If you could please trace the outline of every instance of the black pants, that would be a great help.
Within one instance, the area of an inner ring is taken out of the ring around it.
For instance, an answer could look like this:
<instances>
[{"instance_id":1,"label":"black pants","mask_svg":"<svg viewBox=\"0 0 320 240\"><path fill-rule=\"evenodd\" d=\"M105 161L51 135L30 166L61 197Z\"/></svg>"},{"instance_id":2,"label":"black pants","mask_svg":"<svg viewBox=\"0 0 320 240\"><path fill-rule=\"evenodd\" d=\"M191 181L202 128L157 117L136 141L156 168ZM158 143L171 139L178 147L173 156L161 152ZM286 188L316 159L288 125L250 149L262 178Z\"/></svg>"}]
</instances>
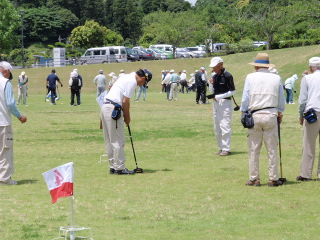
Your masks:
<instances>
[{"instance_id":1,"label":"black pants","mask_svg":"<svg viewBox=\"0 0 320 240\"><path fill-rule=\"evenodd\" d=\"M77 105L80 105L80 92L79 90L75 90L71 89L71 101L70 105L74 105L74 98L76 94L77 101Z\"/></svg>"},{"instance_id":2,"label":"black pants","mask_svg":"<svg viewBox=\"0 0 320 240\"><path fill-rule=\"evenodd\" d=\"M196 95L196 102L198 103L200 98L201 98L201 102L205 104L206 102L206 86L201 86L199 87L198 85Z\"/></svg>"},{"instance_id":3,"label":"black pants","mask_svg":"<svg viewBox=\"0 0 320 240\"><path fill-rule=\"evenodd\" d=\"M54 103L55 103L55 98L57 97L56 92L56 87L50 87L49 85L48 90L49 93L51 90L51 102Z\"/></svg>"},{"instance_id":4,"label":"black pants","mask_svg":"<svg viewBox=\"0 0 320 240\"><path fill-rule=\"evenodd\" d=\"M182 80L180 81L181 87L181 92L184 93L184 87L188 93L188 88L187 81L186 80Z\"/></svg>"}]
</instances>

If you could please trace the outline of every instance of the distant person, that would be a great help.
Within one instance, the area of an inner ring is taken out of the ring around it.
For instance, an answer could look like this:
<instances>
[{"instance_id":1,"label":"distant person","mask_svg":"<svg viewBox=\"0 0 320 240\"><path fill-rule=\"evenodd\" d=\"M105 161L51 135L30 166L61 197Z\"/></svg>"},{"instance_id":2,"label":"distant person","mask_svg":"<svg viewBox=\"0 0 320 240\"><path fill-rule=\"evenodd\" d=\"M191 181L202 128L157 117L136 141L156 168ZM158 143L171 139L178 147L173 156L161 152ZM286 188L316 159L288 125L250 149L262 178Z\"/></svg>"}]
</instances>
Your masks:
<instances>
[{"instance_id":1,"label":"distant person","mask_svg":"<svg viewBox=\"0 0 320 240\"><path fill-rule=\"evenodd\" d=\"M186 89L186 93L188 88L187 79L187 71L185 70L183 70L180 76L181 80L180 78L181 92L182 93L184 94L184 89Z\"/></svg>"},{"instance_id":2,"label":"distant person","mask_svg":"<svg viewBox=\"0 0 320 240\"><path fill-rule=\"evenodd\" d=\"M273 67L269 67L268 69L270 73L277 74L278 74L278 70L277 69Z\"/></svg>"},{"instance_id":3,"label":"distant person","mask_svg":"<svg viewBox=\"0 0 320 240\"><path fill-rule=\"evenodd\" d=\"M120 73L118 77L119 78L125 75L125 71L122 69L121 68Z\"/></svg>"},{"instance_id":4,"label":"distant person","mask_svg":"<svg viewBox=\"0 0 320 240\"><path fill-rule=\"evenodd\" d=\"M249 176L250 180L245 184L248 186L261 186L259 170L260 153L263 141L265 143L268 159L269 180L268 185L270 187L276 187L280 185L278 173L278 126L282 121L283 114L282 113L285 109L285 102L282 81L279 75L271 73L267 68L275 66L271 64L267 53L258 53L255 60L249 65L253 65L256 72L248 74L245 81L242 98L242 102L240 110L243 112L249 110L253 112L254 127L248 129L247 142L249 150Z\"/></svg>"},{"instance_id":5,"label":"distant person","mask_svg":"<svg viewBox=\"0 0 320 240\"><path fill-rule=\"evenodd\" d=\"M110 174L123 175L130 175L134 174L134 171L129 171L125 165L126 159L124 149L124 147L126 140L124 131L125 125L129 125L131 121L130 114L130 100L137 86L146 85L152 78L152 73L146 69L140 69L136 72L127 74L116 81L104 99L104 103L101 108L101 114L104 138L110 166ZM116 108L118 109L118 117L113 118L112 115Z\"/></svg>"},{"instance_id":6,"label":"distant person","mask_svg":"<svg viewBox=\"0 0 320 240\"><path fill-rule=\"evenodd\" d=\"M190 75L191 77L188 82L188 86L187 93L190 93L188 92L193 91L194 93L195 89L195 79L194 75L195 77L194 73L191 73Z\"/></svg>"},{"instance_id":7,"label":"distant person","mask_svg":"<svg viewBox=\"0 0 320 240\"><path fill-rule=\"evenodd\" d=\"M299 102L300 124L303 125L303 146L301 166L300 174L297 178L298 181L310 181L312 177L313 166L314 164L317 139L319 135L320 131L320 57L313 57L309 59L309 68L311 73L303 77L301 83L301 87L300 91ZM303 115L311 115L307 113L313 111L317 118L315 122L310 122L305 119ZM320 179L320 161L318 161L317 178Z\"/></svg>"},{"instance_id":8,"label":"distant person","mask_svg":"<svg viewBox=\"0 0 320 240\"><path fill-rule=\"evenodd\" d=\"M206 68L205 67L201 67L199 71L196 72L195 77L196 95L196 104L199 104L199 101L200 99L202 104L206 104L206 90L207 84L206 71L205 73Z\"/></svg>"},{"instance_id":9,"label":"distant person","mask_svg":"<svg viewBox=\"0 0 320 240\"><path fill-rule=\"evenodd\" d=\"M168 71L165 78L163 82L164 82L165 85L166 83L166 91L167 99L169 102L170 90L171 86L170 82L170 78L171 76L174 72L173 68L171 71L170 69L169 73Z\"/></svg>"},{"instance_id":10,"label":"distant person","mask_svg":"<svg viewBox=\"0 0 320 240\"><path fill-rule=\"evenodd\" d=\"M112 73L108 74L111 78L109 82L109 87L108 87L110 90L113 85L117 80L118 79L115 73L114 72L110 72Z\"/></svg>"},{"instance_id":11,"label":"distant person","mask_svg":"<svg viewBox=\"0 0 320 240\"><path fill-rule=\"evenodd\" d=\"M81 104L80 101L80 97L81 81L79 77L79 75L76 71L72 71L74 72L71 72L70 81L69 79L69 84L71 91L71 99L70 106L76 106ZM74 98L76 96L77 103L75 105Z\"/></svg>"},{"instance_id":12,"label":"distant person","mask_svg":"<svg viewBox=\"0 0 320 240\"><path fill-rule=\"evenodd\" d=\"M52 105L56 105L55 101L57 97L56 90L56 81L57 83L58 81L62 88L63 86L63 85L60 80L56 73L55 69L52 69L50 76L49 74L48 76L46 80L47 80L47 84L48 92L51 92L51 103Z\"/></svg>"},{"instance_id":13,"label":"distant person","mask_svg":"<svg viewBox=\"0 0 320 240\"><path fill-rule=\"evenodd\" d=\"M73 73L74 72L78 73L78 76L80 80L81 84L80 89L79 87L80 101L80 105L81 103L81 90L83 86L83 79L81 75L79 74L78 69L73 69Z\"/></svg>"},{"instance_id":14,"label":"distant person","mask_svg":"<svg viewBox=\"0 0 320 240\"><path fill-rule=\"evenodd\" d=\"M98 75L94 78L94 82L97 88L97 97L102 93L104 92L106 88L107 80L104 74L103 75L103 70L100 70Z\"/></svg>"},{"instance_id":15,"label":"distant person","mask_svg":"<svg viewBox=\"0 0 320 240\"><path fill-rule=\"evenodd\" d=\"M18 78L18 95L17 104L21 104L27 105L26 99L27 99L27 90L28 77L24 71L23 71L19 77Z\"/></svg>"},{"instance_id":16,"label":"distant person","mask_svg":"<svg viewBox=\"0 0 320 240\"><path fill-rule=\"evenodd\" d=\"M0 128L0 185L15 185L18 183L11 178L14 172L13 145L13 135L11 114L18 118L21 123L25 123L27 120L26 116L22 116L16 105L14 98L13 90L12 85L10 81L13 77L11 72L13 67L7 62L3 61L0 64Z\"/></svg>"},{"instance_id":17,"label":"distant person","mask_svg":"<svg viewBox=\"0 0 320 240\"><path fill-rule=\"evenodd\" d=\"M213 86L214 91L213 106L214 127L216 138L217 143L219 150L215 154L222 156L227 156L231 154L231 135L232 131L231 127L233 106L232 103L232 97L236 92L233 77L229 72L225 70L223 63L223 59L219 57L215 57L211 59L209 67L212 67L213 73L211 79L211 83Z\"/></svg>"},{"instance_id":18,"label":"distant person","mask_svg":"<svg viewBox=\"0 0 320 240\"><path fill-rule=\"evenodd\" d=\"M180 80L180 76L176 73L175 74L174 70L172 70L170 71L171 75L169 79L170 89L169 100L170 102L173 98L175 102L176 101L178 100L178 84Z\"/></svg>"},{"instance_id":19,"label":"distant person","mask_svg":"<svg viewBox=\"0 0 320 240\"><path fill-rule=\"evenodd\" d=\"M289 104L296 104L293 101L293 92L297 93L296 92L296 88L295 90L294 84L295 82L298 78L297 74L294 74L294 75L286 80L284 85L286 92L286 103Z\"/></svg>"},{"instance_id":20,"label":"distant person","mask_svg":"<svg viewBox=\"0 0 320 240\"><path fill-rule=\"evenodd\" d=\"M144 85L139 86L139 88L136 100L133 101L135 102L139 102L139 100L142 92L143 96L143 102L147 101L146 100L146 93L148 89L148 85L146 84Z\"/></svg>"},{"instance_id":21,"label":"distant person","mask_svg":"<svg viewBox=\"0 0 320 240\"><path fill-rule=\"evenodd\" d=\"M168 70L164 71L166 70L162 70L161 73L161 83L162 89L160 93L166 92L166 84L164 83L163 82L166 76L169 71Z\"/></svg>"}]
</instances>

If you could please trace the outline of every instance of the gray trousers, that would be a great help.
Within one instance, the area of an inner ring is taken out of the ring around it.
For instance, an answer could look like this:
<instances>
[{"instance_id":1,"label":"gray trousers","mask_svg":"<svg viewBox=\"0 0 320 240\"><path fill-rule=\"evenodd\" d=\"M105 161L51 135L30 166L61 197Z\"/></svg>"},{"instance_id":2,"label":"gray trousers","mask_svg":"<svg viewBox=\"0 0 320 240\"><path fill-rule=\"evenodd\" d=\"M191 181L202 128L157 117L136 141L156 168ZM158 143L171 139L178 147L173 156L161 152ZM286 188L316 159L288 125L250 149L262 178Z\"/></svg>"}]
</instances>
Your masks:
<instances>
[{"instance_id":1,"label":"gray trousers","mask_svg":"<svg viewBox=\"0 0 320 240\"><path fill-rule=\"evenodd\" d=\"M13 151L13 135L12 126L10 125L8 126L0 126L0 181L5 182L10 180L14 172Z\"/></svg>"},{"instance_id":2,"label":"gray trousers","mask_svg":"<svg viewBox=\"0 0 320 240\"><path fill-rule=\"evenodd\" d=\"M114 104L103 104L101 108L101 116L103 129L104 139L108 156L110 167L116 170L123 170L125 167L125 161L126 161L124 149L125 142L124 123L124 119L122 115L116 122L111 116L114 109Z\"/></svg>"}]
</instances>

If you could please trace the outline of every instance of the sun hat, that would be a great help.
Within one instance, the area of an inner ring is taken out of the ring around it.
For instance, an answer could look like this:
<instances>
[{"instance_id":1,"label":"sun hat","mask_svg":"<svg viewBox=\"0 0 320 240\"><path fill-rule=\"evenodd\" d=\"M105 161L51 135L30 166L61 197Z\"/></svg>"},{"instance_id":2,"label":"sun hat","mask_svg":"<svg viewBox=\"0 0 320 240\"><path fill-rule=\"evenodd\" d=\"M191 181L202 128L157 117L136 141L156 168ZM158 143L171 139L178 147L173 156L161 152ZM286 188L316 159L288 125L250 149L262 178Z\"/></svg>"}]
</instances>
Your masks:
<instances>
[{"instance_id":1,"label":"sun hat","mask_svg":"<svg viewBox=\"0 0 320 240\"><path fill-rule=\"evenodd\" d=\"M115 73L113 72L109 73L111 74L107 74L111 77L115 76Z\"/></svg>"},{"instance_id":2,"label":"sun hat","mask_svg":"<svg viewBox=\"0 0 320 240\"><path fill-rule=\"evenodd\" d=\"M213 57L211 60L209 67L214 67L220 63L223 63L223 59L219 57Z\"/></svg>"},{"instance_id":3,"label":"sun hat","mask_svg":"<svg viewBox=\"0 0 320 240\"><path fill-rule=\"evenodd\" d=\"M174 69L172 69L171 68L170 73L174 73Z\"/></svg>"},{"instance_id":4,"label":"sun hat","mask_svg":"<svg viewBox=\"0 0 320 240\"><path fill-rule=\"evenodd\" d=\"M295 74L292 76L293 80L297 80L298 78L297 74Z\"/></svg>"},{"instance_id":5,"label":"sun hat","mask_svg":"<svg viewBox=\"0 0 320 240\"><path fill-rule=\"evenodd\" d=\"M313 57L309 59L309 66L316 67L320 67L320 57Z\"/></svg>"},{"instance_id":6,"label":"sun hat","mask_svg":"<svg viewBox=\"0 0 320 240\"><path fill-rule=\"evenodd\" d=\"M274 64L270 64L269 57L267 53L258 53L255 60L254 61L254 62L248 64L255 66L262 67L267 67L267 68L271 67L275 67L275 65Z\"/></svg>"},{"instance_id":7,"label":"sun hat","mask_svg":"<svg viewBox=\"0 0 320 240\"><path fill-rule=\"evenodd\" d=\"M13 77L12 74L11 70L12 72L12 66L10 65L11 64L5 61L1 61L0 64L0 68L1 66L4 70L8 70L9 68L10 72L10 76L9 79L10 81Z\"/></svg>"},{"instance_id":8,"label":"sun hat","mask_svg":"<svg viewBox=\"0 0 320 240\"><path fill-rule=\"evenodd\" d=\"M187 71L185 70L183 70L183 73L187 73Z\"/></svg>"},{"instance_id":9,"label":"sun hat","mask_svg":"<svg viewBox=\"0 0 320 240\"><path fill-rule=\"evenodd\" d=\"M206 70L206 68L204 67L199 68L202 70Z\"/></svg>"},{"instance_id":10,"label":"sun hat","mask_svg":"<svg viewBox=\"0 0 320 240\"><path fill-rule=\"evenodd\" d=\"M25 76L26 73L23 71L21 73L22 76Z\"/></svg>"}]
</instances>

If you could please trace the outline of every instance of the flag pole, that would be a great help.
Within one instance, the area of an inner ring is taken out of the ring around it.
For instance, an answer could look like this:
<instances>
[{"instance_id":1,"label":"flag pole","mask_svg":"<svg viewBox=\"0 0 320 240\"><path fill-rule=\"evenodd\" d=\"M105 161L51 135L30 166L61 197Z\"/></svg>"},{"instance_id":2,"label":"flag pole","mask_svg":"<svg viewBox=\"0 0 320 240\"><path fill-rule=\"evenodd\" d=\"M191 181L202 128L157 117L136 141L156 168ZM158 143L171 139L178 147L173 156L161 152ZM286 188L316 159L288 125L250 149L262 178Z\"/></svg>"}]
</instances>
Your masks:
<instances>
[{"instance_id":1,"label":"flag pole","mask_svg":"<svg viewBox=\"0 0 320 240\"><path fill-rule=\"evenodd\" d=\"M70 236L70 240L75 240L75 234L73 230L74 230L74 211L73 207L74 203L74 197L72 194L71 199L71 227Z\"/></svg>"}]
</instances>

